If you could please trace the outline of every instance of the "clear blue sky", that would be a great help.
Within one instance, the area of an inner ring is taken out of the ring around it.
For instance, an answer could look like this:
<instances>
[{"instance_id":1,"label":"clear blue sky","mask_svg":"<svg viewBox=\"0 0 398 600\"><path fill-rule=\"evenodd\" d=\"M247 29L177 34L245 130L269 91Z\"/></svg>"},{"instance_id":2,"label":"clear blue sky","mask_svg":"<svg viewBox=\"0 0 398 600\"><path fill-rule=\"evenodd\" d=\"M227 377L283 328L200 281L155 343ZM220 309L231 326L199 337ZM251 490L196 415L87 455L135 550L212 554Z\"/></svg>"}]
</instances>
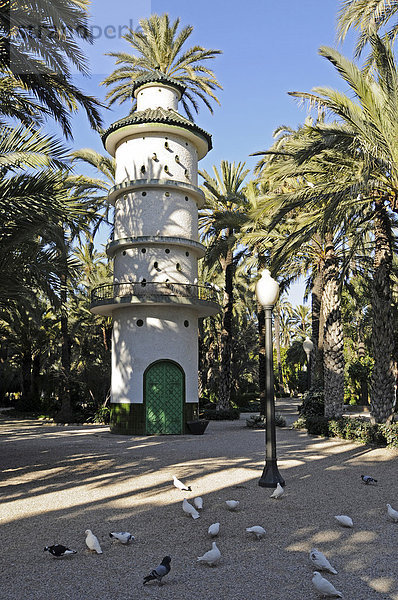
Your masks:
<instances>
[{"instance_id":1,"label":"clear blue sky","mask_svg":"<svg viewBox=\"0 0 398 600\"><path fill-rule=\"evenodd\" d=\"M196 119L197 123L213 135L213 149L200 164L202 169L211 170L213 164L218 165L222 159L239 162L245 160L248 167L253 168L256 161L249 153L268 148L272 142L272 132L281 124L295 127L305 119L305 109L298 106L295 100L287 95L288 90L309 91L315 86L324 85L345 90L342 82L330 64L318 55L317 50L322 45L335 45L335 26L340 0L254 0L221 2L216 0L201 0L194 2L183 0L114 0L92 0L91 22L96 39L94 45L86 49L90 59L91 78L74 77L76 84L87 92L103 100L106 90L98 84L114 69L114 58L104 56L105 52L128 51L128 44L118 36L129 26L137 27L139 18L154 12L160 14L167 12L173 19L179 16L183 25L190 24L194 26L191 43L222 50L223 54L215 59L212 66L223 88L219 95L221 106L215 105L212 116L204 105ZM86 119L82 113L74 119L74 148L91 147L103 153L101 141L90 129ZM105 126L126 115L129 109L126 104L104 112ZM291 297L294 303L302 303L302 285L297 296ZM340 50L351 57L351 44L346 44Z\"/></svg>"}]
</instances>

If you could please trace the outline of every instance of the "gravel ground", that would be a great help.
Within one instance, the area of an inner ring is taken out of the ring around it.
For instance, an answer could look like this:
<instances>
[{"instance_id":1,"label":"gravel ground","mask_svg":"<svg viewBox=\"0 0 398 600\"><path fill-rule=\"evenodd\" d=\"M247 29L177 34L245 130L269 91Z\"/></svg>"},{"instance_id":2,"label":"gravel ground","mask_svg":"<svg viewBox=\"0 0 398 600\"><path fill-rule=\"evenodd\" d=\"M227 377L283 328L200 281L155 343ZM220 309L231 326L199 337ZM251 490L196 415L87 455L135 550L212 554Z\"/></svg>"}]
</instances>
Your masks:
<instances>
[{"instance_id":1,"label":"gravel ground","mask_svg":"<svg viewBox=\"0 0 398 600\"><path fill-rule=\"evenodd\" d=\"M398 510L397 452L311 436L288 428L277 429L278 464L287 484L284 496L279 500L270 499L271 490L257 486L264 463L264 431L246 428L244 418L237 422L211 422L203 436L166 436L136 437L111 435L105 426L52 426L25 421L13 421L4 415L0 420L2 476L0 486L0 596L2 600L127 600L131 599L208 600L223 598L230 600L304 600L320 598L311 583L313 569L307 554L313 546L324 552L339 574L325 576L350 600L398 600L398 524L387 521L386 502ZM220 521L220 534L216 542L223 556L219 565L211 568L195 560L212 546L206 531L211 523ZM172 556L172 569L161 588L152 583L142 587L142 579L167 553ZM200 518L195 521L181 511L184 495L190 500L199 494L205 504ZM77 550L78 555L58 560L43 552L44 546L59 542ZM104 554L95 556L86 549L84 531L89 528L100 538ZM110 542L109 532L128 530L136 537L130 546ZM261 524L268 532L263 540L253 539L244 528ZM192 492L182 493L171 485L172 474L192 485ZM343 529L333 517L345 513L354 520L354 529ZM379 480L376 486L362 484L360 474L370 474ZM227 511L225 500L239 499L239 511Z\"/></svg>"}]
</instances>

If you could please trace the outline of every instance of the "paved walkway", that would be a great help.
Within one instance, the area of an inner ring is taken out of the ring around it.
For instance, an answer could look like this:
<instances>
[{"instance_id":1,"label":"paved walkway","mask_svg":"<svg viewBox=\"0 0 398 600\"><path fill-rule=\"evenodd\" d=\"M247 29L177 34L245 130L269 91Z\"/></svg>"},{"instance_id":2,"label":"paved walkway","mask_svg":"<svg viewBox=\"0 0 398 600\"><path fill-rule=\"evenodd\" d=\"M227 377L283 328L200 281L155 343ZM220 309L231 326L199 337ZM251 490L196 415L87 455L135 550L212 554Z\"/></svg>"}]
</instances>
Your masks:
<instances>
[{"instance_id":1,"label":"paved walkway","mask_svg":"<svg viewBox=\"0 0 398 600\"><path fill-rule=\"evenodd\" d=\"M103 426L50 426L27 421L18 422L3 416L0 420L1 465L0 500L0 579L2 600L120 600L149 598L175 600L247 600L308 600L320 598L311 584L312 568L307 554L314 545L325 553L339 574L326 576L350 600L398 600L398 568L397 547L398 525L386 520L386 502L398 510L397 452L311 436L288 428L277 429L278 464L288 486L281 500L270 500L271 491L257 486L264 463L264 431L246 428L244 419L234 422L211 422L204 436L114 436ZM181 506L184 495L170 484L173 473L193 486L187 500L202 496L205 508L197 521L185 516ZM217 521L221 524L217 543L223 557L216 569L197 563L195 559L211 547L207 532L210 524ZM168 553L172 558L172 570L161 589L156 585L142 586L142 577ZM79 552L69 559L56 560L43 551L44 546L63 542ZM84 531L89 528L99 537L104 554L92 556L85 548ZM137 538L128 548L111 542L109 532L128 530ZM267 534L261 542L251 538L244 528L259 524L265 527ZM340 528L333 517L345 513L354 519L354 530ZM359 477L366 472L379 479L377 486L365 486ZM297 402L287 400L285 408L277 405L277 412L295 413ZM238 512L226 511L225 500L240 500Z\"/></svg>"}]
</instances>

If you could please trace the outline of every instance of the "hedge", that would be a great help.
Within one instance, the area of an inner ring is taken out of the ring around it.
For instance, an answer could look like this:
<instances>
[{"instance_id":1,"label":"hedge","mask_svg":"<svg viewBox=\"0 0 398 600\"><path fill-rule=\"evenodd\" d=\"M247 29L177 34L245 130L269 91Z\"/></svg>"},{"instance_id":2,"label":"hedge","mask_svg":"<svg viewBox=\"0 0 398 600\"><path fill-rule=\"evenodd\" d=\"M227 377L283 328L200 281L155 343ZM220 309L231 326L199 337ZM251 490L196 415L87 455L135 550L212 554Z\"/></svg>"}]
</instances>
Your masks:
<instances>
[{"instance_id":1,"label":"hedge","mask_svg":"<svg viewBox=\"0 0 398 600\"><path fill-rule=\"evenodd\" d=\"M296 428L307 429L308 433L316 435L338 437L355 441L366 444L371 444L379 446L386 446L389 448L398 448L398 423L394 423L390 425L378 424L374 424L362 417L342 417L339 419L329 419L321 415L312 415L308 416L300 416L298 420L292 425Z\"/></svg>"}]
</instances>

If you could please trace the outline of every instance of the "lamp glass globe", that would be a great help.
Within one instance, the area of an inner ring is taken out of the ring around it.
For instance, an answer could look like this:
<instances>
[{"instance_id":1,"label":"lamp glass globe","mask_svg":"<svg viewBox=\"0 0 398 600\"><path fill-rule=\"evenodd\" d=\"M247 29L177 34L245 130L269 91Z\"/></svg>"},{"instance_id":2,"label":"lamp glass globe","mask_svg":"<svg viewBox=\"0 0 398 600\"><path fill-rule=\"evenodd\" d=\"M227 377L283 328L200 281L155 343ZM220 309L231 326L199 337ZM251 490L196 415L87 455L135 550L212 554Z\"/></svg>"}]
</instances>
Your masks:
<instances>
[{"instance_id":1,"label":"lamp glass globe","mask_svg":"<svg viewBox=\"0 0 398 600\"><path fill-rule=\"evenodd\" d=\"M277 302L279 294L279 283L272 278L269 270L265 269L262 273L261 277L256 284L256 296L259 303L263 306L273 306Z\"/></svg>"}]
</instances>

